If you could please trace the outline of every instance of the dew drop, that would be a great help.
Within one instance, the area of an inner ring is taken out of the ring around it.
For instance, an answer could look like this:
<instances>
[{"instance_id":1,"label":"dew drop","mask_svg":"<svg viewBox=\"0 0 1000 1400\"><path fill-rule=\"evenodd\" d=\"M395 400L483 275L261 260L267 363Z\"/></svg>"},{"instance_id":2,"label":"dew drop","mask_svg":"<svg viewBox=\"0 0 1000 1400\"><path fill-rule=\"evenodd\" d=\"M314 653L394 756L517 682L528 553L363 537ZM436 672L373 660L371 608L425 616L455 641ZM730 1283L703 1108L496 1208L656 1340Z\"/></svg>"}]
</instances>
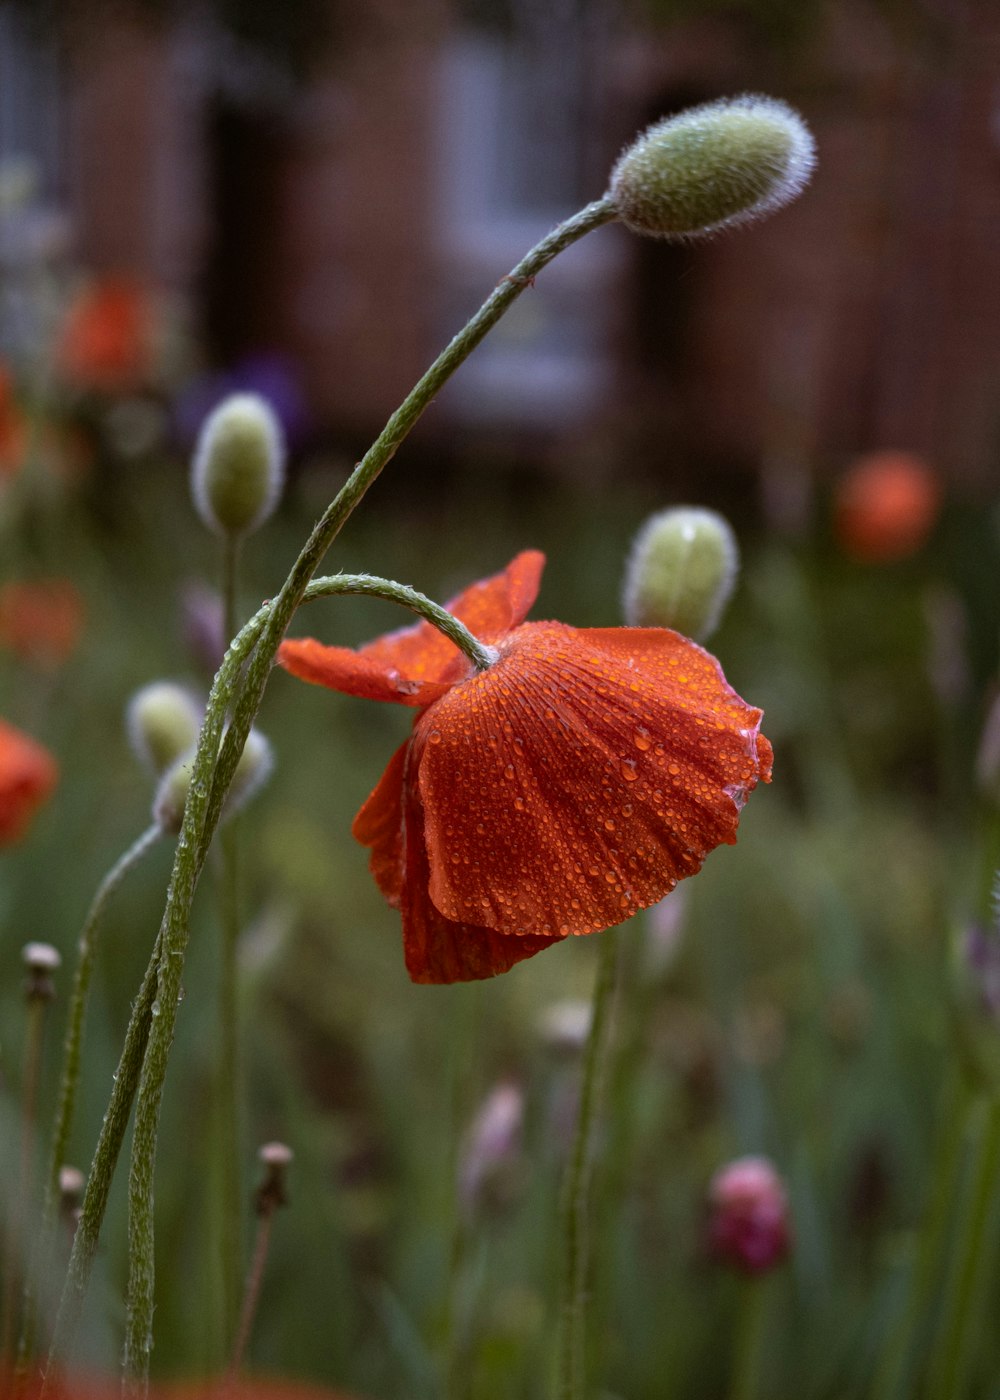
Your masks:
<instances>
[{"instance_id":1,"label":"dew drop","mask_svg":"<svg viewBox=\"0 0 1000 1400\"><path fill-rule=\"evenodd\" d=\"M505 768L504 775L507 780L512 780L515 775L515 771L513 765L509 764Z\"/></svg>"},{"instance_id":2,"label":"dew drop","mask_svg":"<svg viewBox=\"0 0 1000 1400\"><path fill-rule=\"evenodd\" d=\"M432 744L439 744L441 741L441 733L437 730L432 730L428 736L428 742Z\"/></svg>"},{"instance_id":3,"label":"dew drop","mask_svg":"<svg viewBox=\"0 0 1000 1400\"><path fill-rule=\"evenodd\" d=\"M651 739L648 731L642 728L640 728L635 731L634 740L635 746L642 752L648 751L651 746Z\"/></svg>"},{"instance_id":4,"label":"dew drop","mask_svg":"<svg viewBox=\"0 0 1000 1400\"><path fill-rule=\"evenodd\" d=\"M515 809L519 811L523 811L525 807L525 803L522 797L519 796L515 798L514 803Z\"/></svg>"},{"instance_id":5,"label":"dew drop","mask_svg":"<svg viewBox=\"0 0 1000 1400\"><path fill-rule=\"evenodd\" d=\"M622 776L626 782L633 782L637 780L638 776L636 769L636 764L634 760L622 760L621 769Z\"/></svg>"}]
</instances>

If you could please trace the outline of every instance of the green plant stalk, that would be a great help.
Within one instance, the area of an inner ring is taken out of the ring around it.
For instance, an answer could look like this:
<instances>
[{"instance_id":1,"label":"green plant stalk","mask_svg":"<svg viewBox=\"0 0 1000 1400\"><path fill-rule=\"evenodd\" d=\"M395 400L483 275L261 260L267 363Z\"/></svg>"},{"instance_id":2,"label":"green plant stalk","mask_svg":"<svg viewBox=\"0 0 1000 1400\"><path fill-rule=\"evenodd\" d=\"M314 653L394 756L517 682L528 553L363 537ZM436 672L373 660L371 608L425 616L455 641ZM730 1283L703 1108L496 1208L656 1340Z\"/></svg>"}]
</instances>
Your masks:
<instances>
[{"instance_id":1,"label":"green plant stalk","mask_svg":"<svg viewBox=\"0 0 1000 1400\"><path fill-rule=\"evenodd\" d=\"M759 1393L760 1373L765 1327L767 1286L764 1278L755 1277L742 1280L739 1314L734 1347L730 1400L754 1400Z\"/></svg>"},{"instance_id":2,"label":"green plant stalk","mask_svg":"<svg viewBox=\"0 0 1000 1400\"><path fill-rule=\"evenodd\" d=\"M592 1018L584 1057L580 1098L565 1186L562 1214L562 1293L558 1325L556 1363L556 1400L583 1400L586 1368L585 1343L587 1282L591 1186L595 1129L610 1038L609 1028L617 961L617 933L612 930L601 935L592 1006Z\"/></svg>"},{"instance_id":3,"label":"green plant stalk","mask_svg":"<svg viewBox=\"0 0 1000 1400\"><path fill-rule=\"evenodd\" d=\"M12 1210L10 1215L0 1330L0 1367L9 1362L15 1335L19 1269L18 1262L18 1244L30 1238L28 1219L32 1198L32 1170L35 1146L38 1091L44 1042L47 999L40 996L28 997L25 1057L22 1084L20 1162L16 1189L12 1194Z\"/></svg>"},{"instance_id":4,"label":"green plant stalk","mask_svg":"<svg viewBox=\"0 0 1000 1400\"><path fill-rule=\"evenodd\" d=\"M216 744L234 690L215 681L196 754L188 800L161 928L162 945L158 979L158 1014L153 1017L138 1091L129 1180L129 1278L124 1361L127 1393L143 1397L147 1393L154 1301L153 1185L160 1104L175 1024L191 905L207 849L219 819L225 795L259 705L279 645L317 567L344 524L442 386L541 269L561 251L592 230L617 217L613 202L605 195L553 230L499 284L477 313L435 361L394 414L315 527L269 611L241 687L220 754Z\"/></svg>"},{"instance_id":5,"label":"green plant stalk","mask_svg":"<svg viewBox=\"0 0 1000 1400\"><path fill-rule=\"evenodd\" d=\"M97 954L100 923L109 900L131 869L141 860L163 835L161 827L154 823L129 847L103 878L93 898L78 939L78 956L68 1011L59 1094L44 1189L43 1208L35 1268L30 1272L26 1283L17 1361L17 1370L22 1373L30 1362L35 1342L37 1269L48 1263L59 1196L59 1175L64 1165L74 1118L80 1077L82 1048L91 982Z\"/></svg>"},{"instance_id":6,"label":"green plant stalk","mask_svg":"<svg viewBox=\"0 0 1000 1400\"><path fill-rule=\"evenodd\" d=\"M930 1384L928 1394L935 1400L952 1400L966 1394L972 1333L979 1316L983 1291L996 1245L994 1212L1000 1169L1000 1099L995 1098L977 1106L983 1121L979 1125L970 1177L957 1227L957 1247L947 1282L937 1343L929 1364Z\"/></svg>"},{"instance_id":7,"label":"green plant stalk","mask_svg":"<svg viewBox=\"0 0 1000 1400\"><path fill-rule=\"evenodd\" d=\"M227 1356L231 1353L239 1317L244 1272L242 1138L243 1098L240 1068L240 1040L238 994L238 948L240 925L238 826L232 825L221 833L218 877L220 930L219 1017L220 1038L216 1108L219 1144L218 1225L222 1272L223 1326L224 1349ZM236 637L238 627L240 538L227 533L222 541L222 584L225 637Z\"/></svg>"},{"instance_id":8,"label":"green plant stalk","mask_svg":"<svg viewBox=\"0 0 1000 1400\"><path fill-rule=\"evenodd\" d=\"M936 1284L942 1270L965 1149L969 1110L968 1095L963 1085L948 1081L945 1098L953 1105L940 1132L931 1170L930 1191L925 1218L917 1236L916 1253L906 1284L905 1296L900 1318L890 1334L876 1370L870 1400L902 1400L912 1394L911 1380L918 1338L925 1323Z\"/></svg>"}]
</instances>

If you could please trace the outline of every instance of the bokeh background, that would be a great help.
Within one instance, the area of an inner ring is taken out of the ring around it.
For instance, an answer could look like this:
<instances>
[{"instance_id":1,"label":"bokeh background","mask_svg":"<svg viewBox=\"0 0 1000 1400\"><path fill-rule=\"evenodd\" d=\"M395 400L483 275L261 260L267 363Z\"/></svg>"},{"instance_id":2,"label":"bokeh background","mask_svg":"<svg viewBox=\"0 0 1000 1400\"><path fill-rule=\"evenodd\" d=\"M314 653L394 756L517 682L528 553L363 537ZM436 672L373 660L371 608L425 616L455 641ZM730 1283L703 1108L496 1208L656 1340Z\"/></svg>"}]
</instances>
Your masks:
<instances>
[{"instance_id":1,"label":"bokeh background","mask_svg":"<svg viewBox=\"0 0 1000 1400\"><path fill-rule=\"evenodd\" d=\"M96 881L147 823L151 793L127 746L122 710L137 686L166 675L207 689L220 646L217 549L190 507L187 462L199 423L226 391L253 387L272 399L290 440L290 481L278 514L245 551L244 611L275 592L310 525L413 380L520 255L556 221L601 192L620 146L651 119L726 93L765 91L801 109L818 138L819 172L799 203L758 227L702 243L661 245L602 228L547 270L434 404L337 543L327 568L372 570L442 599L531 546L550 558L536 616L615 626L628 541L651 510L692 501L727 513L745 556L741 586L713 645L737 691L765 709L776 780L749 804L739 844L622 935L622 984L598 1187L591 1345L601 1400L725 1395L741 1284L706 1254L704 1196L712 1172L745 1151L771 1155L788 1183L796 1243L769 1287L765 1393L805 1398L924 1394L951 1260L947 1216L912 1372L887 1381L941 1150L961 1135L965 1097L991 1081L997 988L971 984L961 965L962 932L991 918L1000 742L991 726L1000 621L1000 14L991 0L575 0L56 4L2 2L0 20L0 713L50 747L62 768L58 791L0 870L0 1042L5 1116L0 1158L13 1171L24 1017L19 950L28 938L53 941L67 961ZM555 1215L579 1064L551 1012L590 993L594 940L571 941L481 987L415 988L405 978L396 916L381 903L348 825L408 725L408 715L276 678L259 719L278 755L271 786L242 820L246 929L241 946L247 1195L256 1143L279 1137L295 1147L291 1206L278 1219L250 1363L384 1400L442 1396L445 1334L458 1338L459 1393L481 1400L546 1394L556 1305ZM158 1183L157 1373L199 1375L221 1365L214 1117L217 904L210 870L203 881L165 1110ZM170 854L162 849L132 876L108 914L73 1159L87 1166L128 1014L161 912ZM114 1367L122 1318L125 1193L118 1183L87 1326L89 1362ZM469 1196L467 1128L497 1084L520 1094L522 1127ZM401 622L385 604L340 599L311 608L308 631L353 644ZM967 1393L996 1396L997 1344L983 1313ZM52 1101L62 1000L53 1012L43 1107ZM852 476L876 452L889 478Z\"/></svg>"}]
</instances>

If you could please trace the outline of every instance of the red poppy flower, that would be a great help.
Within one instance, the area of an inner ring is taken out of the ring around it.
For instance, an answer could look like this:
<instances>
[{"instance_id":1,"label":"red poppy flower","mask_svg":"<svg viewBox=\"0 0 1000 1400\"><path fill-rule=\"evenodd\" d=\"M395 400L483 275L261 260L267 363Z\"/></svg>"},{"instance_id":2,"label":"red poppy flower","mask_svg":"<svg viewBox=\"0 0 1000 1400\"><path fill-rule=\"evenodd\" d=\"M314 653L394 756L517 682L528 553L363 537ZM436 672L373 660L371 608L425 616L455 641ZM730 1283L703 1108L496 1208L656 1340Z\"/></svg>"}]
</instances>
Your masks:
<instances>
[{"instance_id":1,"label":"red poppy flower","mask_svg":"<svg viewBox=\"0 0 1000 1400\"><path fill-rule=\"evenodd\" d=\"M20 731L0 720L0 845L12 844L23 835L34 813L50 794L57 779L56 763L45 749Z\"/></svg>"},{"instance_id":2,"label":"red poppy flower","mask_svg":"<svg viewBox=\"0 0 1000 1400\"><path fill-rule=\"evenodd\" d=\"M414 981L439 983L490 977L570 935L594 932L621 922L662 898L718 844L734 842L741 806L759 779L770 780L771 747L758 730L762 712L745 704L728 686L715 659L691 641L667 629L578 629L556 622L523 623L536 595L545 558L526 551L497 576L474 585L447 606L476 636L499 651L495 664L479 674L453 644L427 622L403 629L355 650L305 640L284 642L278 660L294 675L350 694L420 707L413 731L354 820L353 835L372 850L371 872L390 903L401 908L406 965Z\"/></svg>"},{"instance_id":3,"label":"red poppy flower","mask_svg":"<svg viewBox=\"0 0 1000 1400\"><path fill-rule=\"evenodd\" d=\"M835 506L835 525L838 539L846 553L863 562L885 562L909 557L925 543L940 509L941 487L928 464L914 454L898 451L877 451L859 457L838 484Z\"/></svg>"},{"instance_id":4,"label":"red poppy flower","mask_svg":"<svg viewBox=\"0 0 1000 1400\"><path fill-rule=\"evenodd\" d=\"M56 666L67 659L77 645L83 624L84 613L83 602L75 585L69 579L51 578L32 581L12 581L0 588L0 642L21 657L48 666Z\"/></svg>"},{"instance_id":5,"label":"red poppy flower","mask_svg":"<svg viewBox=\"0 0 1000 1400\"><path fill-rule=\"evenodd\" d=\"M107 393L126 392L137 387L150 375L153 354L154 324L151 299L146 288L132 277L114 274L96 282L81 293L69 310L57 349L58 364L67 379L80 387Z\"/></svg>"}]
</instances>

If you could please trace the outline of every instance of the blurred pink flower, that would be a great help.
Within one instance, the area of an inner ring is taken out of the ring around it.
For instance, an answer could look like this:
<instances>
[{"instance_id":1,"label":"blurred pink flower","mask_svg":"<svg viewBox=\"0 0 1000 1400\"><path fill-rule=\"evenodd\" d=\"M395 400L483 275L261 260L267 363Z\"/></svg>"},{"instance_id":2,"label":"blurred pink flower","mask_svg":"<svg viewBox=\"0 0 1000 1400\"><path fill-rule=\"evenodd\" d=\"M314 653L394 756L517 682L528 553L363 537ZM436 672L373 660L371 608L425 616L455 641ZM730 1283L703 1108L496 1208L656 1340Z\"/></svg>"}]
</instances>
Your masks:
<instances>
[{"instance_id":1,"label":"blurred pink flower","mask_svg":"<svg viewBox=\"0 0 1000 1400\"><path fill-rule=\"evenodd\" d=\"M781 1177L769 1159L759 1156L746 1156L730 1163L714 1175L709 1188L709 1246L715 1256L730 1263L743 1272L753 1274L766 1272L784 1259L792 1242L787 1197Z\"/></svg>"}]
</instances>

